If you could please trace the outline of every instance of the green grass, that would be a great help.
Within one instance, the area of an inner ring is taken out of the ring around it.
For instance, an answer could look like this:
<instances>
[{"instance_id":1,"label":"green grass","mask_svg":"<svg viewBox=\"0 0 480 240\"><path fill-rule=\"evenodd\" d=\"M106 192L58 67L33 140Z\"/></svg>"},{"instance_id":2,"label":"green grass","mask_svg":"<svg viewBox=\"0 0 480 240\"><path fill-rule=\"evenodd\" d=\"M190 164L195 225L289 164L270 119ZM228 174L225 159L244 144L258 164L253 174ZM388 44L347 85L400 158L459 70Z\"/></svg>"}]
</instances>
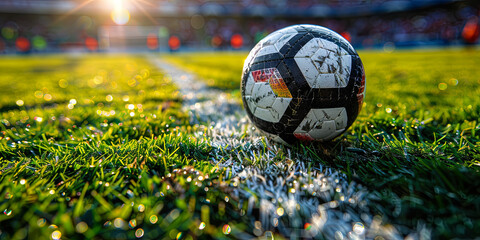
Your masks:
<instances>
[{"instance_id":1,"label":"green grass","mask_svg":"<svg viewBox=\"0 0 480 240\"><path fill-rule=\"evenodd\" d=\"M347 134L332 144L315 144L309 147L308 152L319 162L343 171L352 180L358 181L367 186L375 197L372 206L392 223L413 227L421 223L432 229L434 238L472 237L480 235L480 132L480 76L476 68L480 60L480 53L471 49L448 49L443 50L380 52L360 52L367 76L367 91L363 110L355 123ZM243 60L246 55L218 54L189 54L173 56L175 62L209 80L221 74L226 83L217 83L208 80L207 84L231 90L230 86L239 86Z\"/></svg>"},{"instance_id":2,"label":"green grass","mask_svg":"<svg viewBox=\"0 0 480 240\"><path fill-rule=\"evenodd\" d=\"M223 238L252 232L252 217L244 215L248 203L230 197L231 183L223 167L211 161L226 161L241 155L245 166L255 165L264 169L271 165L290 161L283 146L276 154L266 147L252 151L252 145L219 147L209 138L208 123L190 126L188 114L181 110L182 97L170 78L157 70L142 56L118 55L63 56L1 57L0 88L0 210L5 211L0 217L0 239L53 238L60 232L64 239L99 238L103 239L134 238L138 234L148 238ZM349 180L361 183L370 190L368 204L373 214L379 215L389 224L415 230L421 224L432 230L433 238L469 238L480 235L480 125L478 121L480 112L480 76L477 71L480 53L461 49L431 51L359 52L367 73L367 90L364 108L355 123L347 133L332 143L293 147L292 151L313 160L308 166L319 164L337 169L346 174ZM198 53L163 56L168 60L199 75L209 86L225 90L240 103L240 79L245 53ZM259 161L261 156L277 154L270 162ZM226 223L233 229L230 236L221 231ZM245 138L249 133L239 133Z\"/></svg>"},{"instance_id":3,"label":"green grass","mask_svg":"<svg viewBox=\"0 0 480 240\"><path fill-rule=\"evenodd\" d=\"M196 139L188 133L197 129L188 124L187 115L180 111L181 101L177 88L170 79L151 66L142 56L111 56L91 55L80 56L4 57L0 59L3 69L0 75L1 92L0 107L1 112L0 157L0 204L1 239L54 238L60 234L66 239L102 238L106 239L131 238L142 235L147 238L174 238L181 235L187 239L197 235L221 237L224 224L231 223L234 232L243 230L243 223L234 224L240 217L233 200L226 203L224 192L208 191L204 188L219 185L216 168L207 161L213 149L206 140ZM202 221L207 225L204 231L198 228Z\"/></svg>"}]
</instances>

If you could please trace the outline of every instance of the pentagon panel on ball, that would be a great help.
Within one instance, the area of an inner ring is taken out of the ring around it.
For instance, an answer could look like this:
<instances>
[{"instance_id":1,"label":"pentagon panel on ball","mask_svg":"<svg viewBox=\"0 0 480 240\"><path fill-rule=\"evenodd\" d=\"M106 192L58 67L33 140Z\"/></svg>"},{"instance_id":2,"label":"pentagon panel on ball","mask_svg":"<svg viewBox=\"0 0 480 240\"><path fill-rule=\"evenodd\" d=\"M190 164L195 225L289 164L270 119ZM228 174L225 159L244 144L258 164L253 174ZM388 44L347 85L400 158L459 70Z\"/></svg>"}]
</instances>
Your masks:
<instances>
[{"instance_id":1,"label":"pentagon panel on ball","mask_svg":"<svg viewBox=\"0 0 480 240\"><path fill-rule=\"evenodd\" d=\"M343 37L329 29L314 25L295 25L274 32L263 39L253 48L244 63L241 87L244 106L250 119L258 128L280 142L293 143L297 141L327 141L333 139L346 131L356 118L362 107L365 91L365 72L361 61L355 50Z\"/></svg>"}]
</instances>

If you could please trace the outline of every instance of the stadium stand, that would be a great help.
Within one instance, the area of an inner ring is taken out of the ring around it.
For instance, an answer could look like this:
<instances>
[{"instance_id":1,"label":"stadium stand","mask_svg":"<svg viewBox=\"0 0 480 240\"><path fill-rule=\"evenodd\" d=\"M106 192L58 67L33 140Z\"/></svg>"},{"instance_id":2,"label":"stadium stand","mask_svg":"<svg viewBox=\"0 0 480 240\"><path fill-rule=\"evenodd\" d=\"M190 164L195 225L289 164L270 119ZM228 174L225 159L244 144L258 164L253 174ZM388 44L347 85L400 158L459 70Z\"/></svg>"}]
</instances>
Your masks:
<instances>
[{"instance_id":1,"label":"stadium stand","mask_svg":"<svg viewBox=\"0 0 480 240\"><path fill-rule=\"evenodd\" d=\"M345 37L357 48L381 48L387 46L403 47L476 44L478 39L480 2L474 1L436 0L418 1L391 1L377 0L363 1L359 0L347 1L303 0L297 1L275 0L241 0L221 1L193 0L181 1L159 0L72 0L68 1L52 0L2 0L0 4L0 53L25 53L71 51L164 51L169 49L169 41L172 36L180 41L180 50L233 49L249 48L269 33L277 29L294 24L307 23L322 25L340 33ZM119 16L114 16L115 6L121 1L126 12L119 12Z\"/></svg>"}]
</instances>

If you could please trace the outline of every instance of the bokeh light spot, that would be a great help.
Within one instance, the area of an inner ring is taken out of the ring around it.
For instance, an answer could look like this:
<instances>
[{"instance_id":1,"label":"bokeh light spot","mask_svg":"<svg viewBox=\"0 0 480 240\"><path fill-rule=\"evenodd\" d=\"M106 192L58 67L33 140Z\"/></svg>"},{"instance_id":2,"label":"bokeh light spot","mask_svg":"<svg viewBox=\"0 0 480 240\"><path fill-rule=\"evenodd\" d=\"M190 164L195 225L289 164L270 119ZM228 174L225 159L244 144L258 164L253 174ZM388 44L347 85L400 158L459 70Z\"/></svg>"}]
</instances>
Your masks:
<instances>
[{"instance_id":1,"label":"bokeh light spot","mask_svg":"<svg viewBox=\"0 0 480 240\"><path fill-rule=\"evenodd\" d=\"M170 49L173 50L177 50L179 49L181 44L180 39L176 36L174 35L170 37L168 43Z\"/></svg>"},{"instance_id":2,"label":"bokeh light spot","mask_svg":"<svg viewBox=\"0 0 480 240\"><path fill-rule=\"evenodd\" d=\"M157 35L150 33L149 35L148 33L147 40L147 46L149 49L154 50L158 48L159 47L159 43Z\"/></svg>"},{"instance_id":3,"label":"bokeh light spot","mask_svg":"<svg viewBox=\"0 0 480 240\"><path fill-rule=\"evenodd\" d=\"M85 40L85 45L88 50L92 51L96 51L98 48L98 43L97 39L96 39L92 37L87 37Z\"/></svg>"},{"instance_id":4,"label":"bokeh light spot","mask_svg":"<svg viewBox=\"0 0 480 240\"><path fill-rule=\"evenodd\" d=\"M220 47L222 45L223 41L223 40L219 35L215 35L212 39L211 41L211 45L214 47Z\"/></svg>"},{"instance_id":5,"label":"bokeh light spot","mask_svg":"<svg viewBox=\"0 0 480 240\"><path fill-rule=\"evenodd\" d=\"M233 48L238 49L242 47L243 45L243 39L242 35L238 34L234 34L231 38L231 45Z\"/></svg>"},{"instance_id":6,"label":"bokeh light spot","mask_svg":"<svg viewBox=\"0 0 480 240\"><path fill-rule=\"evenodd\" d=\"M388 53L392 53L395 49L395 43L391 42L386 42L383 47L384 52Z\"/></svg>"},{"instance_id":7,"label":"bokeh light spot","mask_svg":"<svg viewBox=\"0 0 480 240\"><path fill-rule=\"evenodd\" d=\"M93 22L91 18L87 16L82 16L77 19L76 24L77 26L83 29L88 29L92 27L93 26Z\"/></svg>"},{"instance_id":8,"label":"bokeh light spot","mask_svg":"<svg viewBox=\"0 0 480 240\"><path fill-rule=\"evenodd\" d=\"M161 26L160 28L159 26L158 32L158 36L161 38L167 38L169 34L169 31L167 27L163 26Z\"/></svg>"},{"instance_id":9,"label":"bokeh light spot","mask_svg":"<svg viewBox=\"0 0 480 240\"><path fill-rule=\"evenodd\" d=\"M351 42L352 38L350 33L346 31L343 32L339 34L349 42Z\"/></svg>"},{"instance_id":10,"label":"bokeh light spot","mask_svg":"<svg viewBox=\"0 0 480 240\"><path fill-rule=\"evenodd\" d=\"M111 18L113 21L114 22L119 25L123 25L129 22L130 18L130 14L128 10L124 8L115 8L111 13Z\"/></svg>"},{"instance_id":11,"label":"bokeh light spot","mask_svg":"<svg viewBox=\"0 0 480 240\"><path fill-rule=\"evenodd\" d=\"M17 36L17 32L18 33L16 29L12 28L13 27L5 26L7 27L3 27L1 32L3 37L7 40L9 40L13 39Z\"/></svg>"},{"instance_id":12,"label":"bokeh light spot","mask_svg":"<svg viewBox=\"0 0 480 240\"><path fill-rule=\"evenodd\" d=\"M47 43L45 39L41 36L37 35L38 36L34 36L32 39L33 48L36 50L43 50L47 47Z\"/></svg>"},{"instance_id":13,"label":"bokeh light spot","mask_svg":"<svg viewBox=\"0 0 480 240\"><path fill-rule=\"evenodd\" d=\"M15 42L17 50L21 52L28 52L26 51L30 50L30 42L27 38L23 37L18 37Z\"/></svg>"},{"instance_id":14,"label":"bokeh light spot","mask_svg":"<svg viewBox=\"0 0 480 240\"><path fill-rule=\"evenodd\" d=\"M204 18L200 15L193 15L191 19L191 24L193 28L198 30L199 29L203 28L205 23L205 22Z\"/></svg>"}]
</instances>

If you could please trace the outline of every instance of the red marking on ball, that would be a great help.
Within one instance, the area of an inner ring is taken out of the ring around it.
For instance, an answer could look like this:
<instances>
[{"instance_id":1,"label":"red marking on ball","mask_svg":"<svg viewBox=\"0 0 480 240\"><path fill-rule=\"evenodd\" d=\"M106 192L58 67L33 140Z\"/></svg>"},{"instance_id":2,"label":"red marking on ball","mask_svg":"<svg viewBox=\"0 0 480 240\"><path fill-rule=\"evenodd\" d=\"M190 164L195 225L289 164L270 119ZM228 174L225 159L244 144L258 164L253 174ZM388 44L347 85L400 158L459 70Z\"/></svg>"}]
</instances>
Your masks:
<instances>
[{"instance_id":1,"label":"red marking on ball","mask_svg":"<svg viewBox=\"0 0 480 240\"><path fill-rule=\"evenodd\" d=\"M301 141L311 141L315 140L315 139L311 137L308 133L294 133L294 136Z\"/></svg>"}]
</instances>

